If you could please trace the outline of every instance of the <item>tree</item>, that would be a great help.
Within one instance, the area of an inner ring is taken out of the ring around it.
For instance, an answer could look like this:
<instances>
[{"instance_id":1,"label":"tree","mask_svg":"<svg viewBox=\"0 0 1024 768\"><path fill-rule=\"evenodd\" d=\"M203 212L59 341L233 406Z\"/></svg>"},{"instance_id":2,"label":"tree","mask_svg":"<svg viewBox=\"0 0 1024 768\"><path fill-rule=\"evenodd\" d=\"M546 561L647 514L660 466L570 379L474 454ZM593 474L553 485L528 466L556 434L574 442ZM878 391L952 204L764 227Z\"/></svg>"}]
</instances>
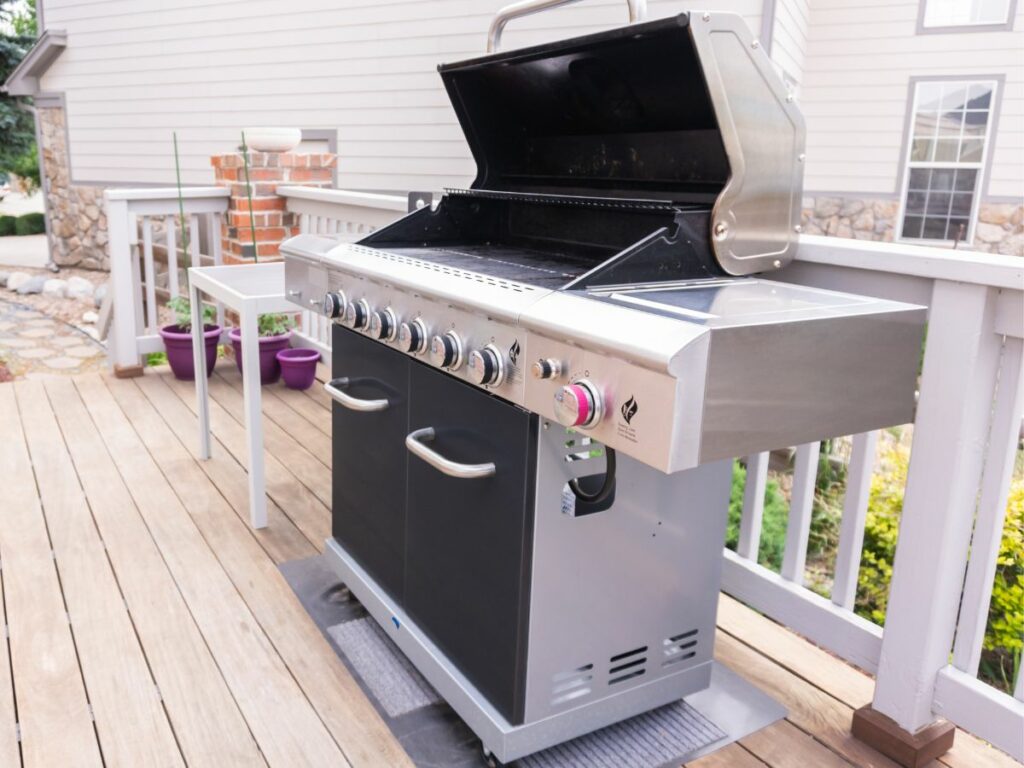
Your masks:
<instances>
[{"instance_id":1,"label":"tree","mask_svg":"<svg viewBox=\"0 0 1024 768\"><path fill-rule=\"evenodd\" d=\"M34 122L32 114L22 108L17 97L0 94L0 171L7 171L18 174L26 169L27 157L36 152ZM5 81L20 62L34 42L36 26L34 0L0 0L0 82Z\"/></svg>"}]
</instances>

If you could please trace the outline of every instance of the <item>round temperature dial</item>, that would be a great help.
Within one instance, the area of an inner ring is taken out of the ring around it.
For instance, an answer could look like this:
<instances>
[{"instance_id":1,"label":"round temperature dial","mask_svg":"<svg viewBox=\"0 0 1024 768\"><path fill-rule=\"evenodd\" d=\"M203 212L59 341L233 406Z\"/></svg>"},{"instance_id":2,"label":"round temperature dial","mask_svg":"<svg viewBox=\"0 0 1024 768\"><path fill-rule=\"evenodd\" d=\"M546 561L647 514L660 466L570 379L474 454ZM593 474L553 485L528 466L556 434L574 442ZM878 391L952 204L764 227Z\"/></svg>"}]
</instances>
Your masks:
<instances>
[{"instance_id":1,"label":"round temperature dial","mask_svg":"<svg viewBox=\"0 0 1024 768\"><path fill-rule=\"evenodd\" d=\"M411 322L402 322L398 334L399 344L401 349L411 354L418 354L424 351L426 346L426 328L422 320L417 318Z\"/></svg>"},{"instance_id":2,"label":"round temperature dial","mask_svg":"<svg viewBox=\"0 0 1024 768\"><path fill-rule=\"evenodd\" d=\"M470 378L475 384L497 386L503 382L505 377L505 365L502 353L495 345L491 344L480 350L474 350L469 356L467 364Z\"/></svg>"},{"instance_id":3,"label":"round temperature dial","mask_svg":"<svg viewBox=\"0 0 1024 768\"><path fill-rule=\"evenodd\" d=\"M386 341L393 341L397 336L398 329L396 316L393 310L389 307L372 313L370 321L370 332L375 338Z\"/></svg>"},{"instance_id":4,"label":"round temperature dial","mask_svg":"<svg viewBox=\"0 0 1024 768\"><path fill-rule=\"evenodd\" d=\"M346 308L346 300L344 292L339 291L335 292L329 292L325 294L322 304L322 311L325 316L331 319L336 319L342 316Z\"/></svg>"},{"instance_id":5,"label":"round temperature dial","mask_svg":"<svg viewBox=\"0 0 1024 768\"><path fill-rule=\"evenodd\" d=\"M430 357L432 362L439 367L454 371L461 367L463 360L463 346L459 335L453 331L449 331L442 335L436 335L432 338L430 346Z\"/></svg>"},{"instance_id":6,"label":"round temperature dial","mask_svg":"<svg viewBox=\"0 0 1024 768\"><path fill-rule=\"evenodd\" d=\"M585 428L594 426L601 420L603 407L601 395L597 387L585 379L579 379L560 388L556 393L554 399L554 408L557 420L566 427L581 427Z\"/></svg>"},{"instance_id":7,"label":"round temperature dial","mask_svg":"<svg viewBox=\"0 0 1024 768\"><path fill-rule=\"evenodd\" d=\"M362 329L367 326L369 315L369 306L365 299L348 303L344 311L343 322L347 327L354 329Z\"/></svg>"}]
</instances>

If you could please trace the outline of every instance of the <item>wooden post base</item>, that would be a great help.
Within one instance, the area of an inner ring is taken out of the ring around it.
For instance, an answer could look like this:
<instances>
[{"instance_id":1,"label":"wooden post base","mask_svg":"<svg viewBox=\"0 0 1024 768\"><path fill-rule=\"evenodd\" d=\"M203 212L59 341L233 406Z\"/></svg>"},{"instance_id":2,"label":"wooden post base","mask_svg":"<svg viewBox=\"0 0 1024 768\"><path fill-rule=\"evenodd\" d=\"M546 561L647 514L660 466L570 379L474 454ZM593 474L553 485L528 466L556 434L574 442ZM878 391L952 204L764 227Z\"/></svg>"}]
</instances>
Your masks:
<instances>
[{"instance_id":1,"label":"wooden post base","mask_svg":"<svg viewBox=\"0 0 1024 768\"><path fill-rule=\"evenodd\" d=\"M133 378L142 376L144 373L144 367L142 364L136 365L124 366L115 364L113 367L113 372L115 377L121 379Z\"/></svg>"},{"instance_id":2,"label":"wooden post base","mask_svg":"<svg viewBox=\"0 0 1024 768\"><path fill-rule=\"evenodd\" d=\"M947 752L954 745L955 725L943 719L914 734L904 730L892 719L874 710L869 704L854 712L851 731L855 737L906 768L920 768Z\"/></svg>"}]
</instances>

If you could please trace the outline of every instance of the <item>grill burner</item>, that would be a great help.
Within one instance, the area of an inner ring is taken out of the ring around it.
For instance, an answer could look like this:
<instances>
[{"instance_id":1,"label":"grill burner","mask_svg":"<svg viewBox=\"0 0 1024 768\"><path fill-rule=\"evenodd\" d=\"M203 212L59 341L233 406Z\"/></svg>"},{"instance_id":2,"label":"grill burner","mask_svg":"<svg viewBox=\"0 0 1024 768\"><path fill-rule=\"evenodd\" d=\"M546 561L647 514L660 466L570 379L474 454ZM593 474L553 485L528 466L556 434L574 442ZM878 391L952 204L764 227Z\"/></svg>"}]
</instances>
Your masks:
<instances>
[{"instance_id":1,"label":"grill burner","mask_svg":"<svg viewBox=\"0 0 1024 768\"><path fill-rule=\"evenodd\" d=\"M754 46L742 19L728 14L675 17L439 68L479 170L470 189L447 190L435 208L420 209L352 245L308 234L284 243L287 291L301 307L323 306L332 326L333 470L332 534L326 552L344 582L424 675L500 760L510 760L662 705L709 686L721 559L733 457L911 421L924 314L922 308L746 276L783 268L792 256L801 195L802 122L762 49ZM501 19L561 2L540 0L498 14Z\"/></svg>"}]
</instances>

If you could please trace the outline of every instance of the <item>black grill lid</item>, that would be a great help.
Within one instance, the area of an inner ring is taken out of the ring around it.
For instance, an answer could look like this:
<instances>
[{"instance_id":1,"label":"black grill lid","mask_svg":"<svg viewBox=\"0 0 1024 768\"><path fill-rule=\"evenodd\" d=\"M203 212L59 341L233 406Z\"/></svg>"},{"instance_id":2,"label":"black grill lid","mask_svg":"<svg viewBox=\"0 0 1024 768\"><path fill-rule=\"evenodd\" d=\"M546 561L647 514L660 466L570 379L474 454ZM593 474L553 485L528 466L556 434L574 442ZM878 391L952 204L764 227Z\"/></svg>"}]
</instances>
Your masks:
<instances>
[{"instance_id":1,"label":"black grill lid","mask_svg":"<svg viewBox=\"0 0 1024 768\"><path fill-rule=\"evenodd\" d=\"M479 169L472 188L501 191L713 204L731 175L727 155L689 27L689 14L441 66L440 72Z\"/></svg>"}]
</instances>

